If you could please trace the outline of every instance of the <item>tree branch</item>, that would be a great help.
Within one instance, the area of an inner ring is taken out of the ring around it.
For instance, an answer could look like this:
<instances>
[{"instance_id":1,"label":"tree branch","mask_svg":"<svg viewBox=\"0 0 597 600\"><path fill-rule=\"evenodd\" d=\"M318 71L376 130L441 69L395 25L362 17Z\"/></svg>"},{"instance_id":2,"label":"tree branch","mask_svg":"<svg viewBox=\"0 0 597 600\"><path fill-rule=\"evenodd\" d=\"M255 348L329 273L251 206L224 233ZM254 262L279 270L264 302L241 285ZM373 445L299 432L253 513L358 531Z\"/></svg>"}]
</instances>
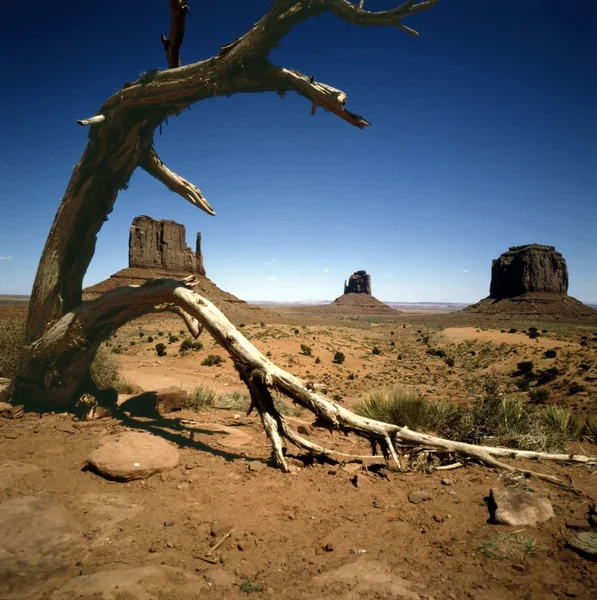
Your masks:
<instances>
[{"instance_id":1,"label":"tree branch","mask_svg":"<svg viewBox=\"0 0 597 600\"><path fill-rule=\"evenodd\" d=\"M154 150L151 146L141 157L139 164L144 170L164 184L172 191L212 216L216 215L214 210L198 188L186 180L169 169L160 159Z\"/></svg>"},{"instance_id":2,"label":"tree branch","mask_svg":"<svg viewBox=\"0 0 597 600\"><path fill-rule=\"evenodd\" d=\"M167 39L162 33L161 40L167 57L169 69L176 68L181 66L180 53L180 49L184 38L186 13L190 12L186 0L169 0L171 19L170 37Z\"/></svg>"}]
</instances>

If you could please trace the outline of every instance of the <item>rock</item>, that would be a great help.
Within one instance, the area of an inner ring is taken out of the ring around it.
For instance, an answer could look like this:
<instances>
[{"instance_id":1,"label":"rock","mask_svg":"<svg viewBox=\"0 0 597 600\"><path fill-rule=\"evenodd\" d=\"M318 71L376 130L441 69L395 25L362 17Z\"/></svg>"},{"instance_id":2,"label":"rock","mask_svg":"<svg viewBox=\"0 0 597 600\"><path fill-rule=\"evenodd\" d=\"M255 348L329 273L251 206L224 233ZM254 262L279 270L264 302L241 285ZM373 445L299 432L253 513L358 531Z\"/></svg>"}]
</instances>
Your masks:
<instances>
[{"instance_id":1,"label":"rock","mask_svg":"<svg viewBox=\"0 0 597 600\"><path fill-rule=\"evenodd\" d=\"M597 515L592 514L591 516L590 514L588 521L591 526L593 529L597 529Z\"/></svg>"},{"instance_id":2,"label":"rock","mask_svg":"<svg viewBox=\"0 0 597 600\"><path fill-rule=\"evenodd\" d=\"M417 504L426 501L432 500L432 497L430 493L426 491L414 491L409 493L408 498L410 503Z\"/></svg>"},{"instance_id":3,"label":"rock","mask_svg":"<svg viewBox=\"0 0 597 600\"><path fill-rule=\"evenodd\" d=\"M266 469L267 467L268 466L264 463L259 461L250 461L248 467L249 471L256 472L260 472Z\"/></svg>"},{"instance_id":4,"label":"rock","mask_svg":"<svg viewBox=\"0 0 597 600\"><path fill-rule=\"evenodd\" d=\"M567 546L586 559L597 562L597 533L590 531L592 532L580 532L568 541Z\"/></svg>"},{"instance_id":5,"label":"rock","mask_svg":"<svg viewBox=\"0 0 597 600\"><path fill-rule=\"evenodd\" d=\"M363 466L361 463L347 463L342 467L344 471L348 472L349 473L355 473L361 470Z\"/></svg>"},{"instance_id":6,"label":"rock","mask_svg":"<svg viewBox=\"0 0 597 600\"><path fill-rule=\"evenodd\" d=\"M11 460L5 460L0 463L0 490L14 487L18 481L27 476L39 473L41 469L35 465L23 463Z\"/></svg>"},{"instance_id":7,"label":"rock","mask_svg":"<svg viewBox=\"0 0 597 600\"><path fill-rule=\"evenodd\" d=\"M453 484L453 480L450 478L442 478L441 480L441 484L445 486L450 486Z\"/></svg>"},{"instance_id":8,"label":"rock","mask_svg":"<svg viewBox=\"0 0 597 600\"><path fill-rule=\"evenodd\" d=\"M24 405L14 405L14 406L9 403L4 402L0 402L0 417L11 419L17 419L23 416L24 409Z\"/></svg>"},{"instance_id":9,"label":"rock","mask_svg":"<svg viewBox=\"0 0 597 600\"><path fill-rule=\"evenodd\" d=\"M160 600L164 598L179 598L183 600L190 600L200 597L200 592L208 589L202 577L178 568L162 565L153 565L138 568L104 571L73 578L52 594L51 600L78 600L84 598L93 598L99 600L115 600L121 598L129 600Z\"/></svg>"},{"instance_id":10,"label":"rock","mask_svg":"<svg viewBox=\"0 0 597 600\"><path fill-rule=\"evenodd\" d=\"M20 598L46 597L44 593L44 587L52 589L66 578L65 570L73 565L85 547L86 542L79 525L64 506L42 498L27 496L0 503L0 597L4 600Z\"/></svg>"},{"instance_id":11,"label":"rock","mask_svg":"<svg viewBox=\"0 0 597 600\"><path fill-rule=\"evenodd\" d=\"M173 469L179 464L179 454L175 447L163 439L143 432L125 432L120 434L104 438L101 446L89 456L86 462L90 469L110 479L121 481L128 481L147 478L154 474Z\"/></svg>"},{"instance_id":12,"label":"rock","mask_svg":"<svg viewBox=\"0 0 597 600\"><path fill-rule=\"evenodd\" d=\"M239 583L236 577L220 567L214 567L207 570L204 574L205 580L217 588L229 588Z\"/></svg>"},{"instance_id":13,"label":"rock","mask_svg":"<svg viewBox=\"0 0 597 600\"><path fill-rule=\"evenodd\" d=\"M214 521L211 528L210 534L212 537L219 538L231 532L233 528L232 526L226 523L222 522Z\"/></svg>"},{"instance_id":14,"label":"rock","mask_svg":"<svg viewBox=\"0 0 597 600\"><path fill-rule=\"evenodd\" d=\"M333 552L335 549L335 547L333 543L329 542L324 545L324 550L327 552Z\"/></svg>"},{"instance_id":15,"label":"rock","mask_svg":"<svg viewBox=\"0 0 597 600\"><path fill-rule=\"evenodd\" d=\"M579 556L574 552L568 548L566 548L557 553L557 557L560 561L567 562L571 562L579 560Z\"/></svg>"},{"instance_id":16,"label":"rock","mask_svg":"<svg viewBox=\"0 0 597 600\"><path fill-rule=\"evenodd\" d=\"M58 423L55 427L56 431L57 431L70 434L75 434L76 430L72 424L68 423Z\"/></svg>"},{"instance_id":17,"label":"rock","mask_svg":"<svg viewBox=\"0 0 597 600\"><path fill-rule=\"evenodd\" d=\"M313 430L311 426L302 424L298 426L297 430L299 434L309 436L313 433Z\"/></svg>"},{"instance_id":18,"label":"rock","mask_svg":"<svg viewBox=\"0 0 597 600\"><path fill-rule=\"evenodd\" d=\"M121 404L121 409L133 416L140 416L154 418L167 414L181 410L188 405L189 395L187 391L181 388L173 386L143 393L126 400Z\"/></svg>"},{"instance_id":19,"label":"rock","mask_svg":"<svg viewBox=\"0 0 597 600\"><path fill-rule=\"evenodd\" d=\"M535 526L539 523L546 521L554 516L553 508L549 499L543 496L523 490L508 488L491 488L488 506L491 518L494 523L515 526Z\"/></svg>"},{"instance_id":20,"label":"rock","mask_svg":"<svg viewBox=\"0 0 597 600\"><path fill-rule=\"evenodd\" d=\"M566 522L566 528L571 529L577 531L591 531L592 528L588 520L582 519L568 519Z\"/></svg>"},{"instance_id":21,"label":"rock","mask_svg":"<svg viewBox=\"0 0 597 600\"><path fill-rule=\"evenodd\" d=\"M497 300L519 296L526 293L535 292L566 294L568 289L568 274L566 262L561 253L557 252L553 246L546 246L538 244L530 244L526 245L510 247L508 251L492 262L490 297Z\"/></svg>"},{"instance_id":22,"label":"rock","mask_svg":"<svg viewBox=\"0 0 597 600\"><path fill-rule=\"evenodd\" d=\"M187 272L205 275L201 250L201 235L197 234L197 247L194 253L186 244L186 232L184 226L173 221L165 220L155 220L147 216L139 216L134 219L130 229L129 244L129 268L143 268L158 269L180 273Z\"/></svg>"},{"instance_id":23,"label":"rock","mask_svg":"<svg viewBox=\"0 0 597 600\"><path fill-rule=\"evenodd\" d=\"M359 294L360 293L371 295L371 277L363 270L353 273L349 278L348 283L345 282L344 289L344 294L355 293Z\"/></svg>"}]
</instances>

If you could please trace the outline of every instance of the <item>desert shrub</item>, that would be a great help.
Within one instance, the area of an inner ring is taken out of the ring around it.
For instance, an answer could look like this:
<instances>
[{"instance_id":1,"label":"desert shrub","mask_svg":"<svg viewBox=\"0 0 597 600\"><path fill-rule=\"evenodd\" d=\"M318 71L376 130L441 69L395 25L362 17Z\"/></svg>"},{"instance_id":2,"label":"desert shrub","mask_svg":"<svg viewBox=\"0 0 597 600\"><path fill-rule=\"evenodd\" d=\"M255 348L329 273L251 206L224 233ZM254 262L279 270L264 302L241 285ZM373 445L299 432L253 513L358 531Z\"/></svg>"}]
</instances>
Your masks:
<instances>
[{"instance_id":1,"label":"desert shrub","mask_svg":"<svg viewBox=\"0 0 597 600\"><path fill-rule=\"evenodd\" d=\"M202 366L212 366L221 364L223 361L222 357L218 355L215 355L209 354L201 363Z\"/></svg>"},{"instance_id":2,"label":"desert shrub","mask_svg":"<svg viewBox=\"0 0 597 600\"><path fill-rule=\"evenodd\" d=\"M214 407L220 409L247 411L250 405L250 396L246 393L242 393L238 391L231 392L233 393L220 395L215 399Z\"/></svg>"},{"instance_id":3,"label":"desert shrub","mask_svg":"<svg viewBox=\"0 0 597 600\"><path fill-rule=\"evenodd\" d=\"M538 329L535 327L530 327L529 326L528 331L529 334L536 333L538 332Z\"/></svg>"},{"instance_id":4,"label":"desert shrub","mask_svg":"<svg viewBox=\"0 0 597 600\"><path fill-rule=\"evenodd\" d=\"M525 377L518 377L514 382L518 389L522 391L528 391L529 389L531 380L529 378Z\"/></svg>"},{"instance_id":5,"label":"desert shrub","mask_svg":"<svg viewBox=\"0 0 597 600\"><path fill-rule=\"evenodd\" d=\"M11 378L15 374L20 353L24 341L25 321L24 317L16 317L13 316L0 320L0 377Z\"/></svg>"},{"instance_id":6,"label":"desert shrub","mask_svg":"<svg viewBox=\"0 0 597 600\"><path fill-rule=\"evenodd\" d=\"M214 407L216 399L216 392L212 389L205 386L198 386L189 393L189 398L185 407L191 410L200 411Z\"/></svg>"},{"instance_id":7,"label":"desert shrub","mask_svg":"<svg viewBox=\"0 0 597 600\"><path fill-rule=\"evenodd\" d=\"M134 387L132 383L122 377L119 360L111 354L105 345L100 345L92 362L90 368L90 374L96 386L100 389L114 388L119 393L133 393Z\"/></svg>"},{"instance_id":8,"label":"desert shrub","mask_svg":"<svg viewBox=\"0 0 597 600\"><path fill-rule=\"evenodd\" d=\"M121 354L122 352L122 347L119 343L119 345L114 346L111 350L112 353L117 354Z\"/></svg>"},{"instance_id":9,"label":"desert shrub","mask_svg":"<svg viewBox=\"0 0 597 600\"><path fill-rule=\"evenodd\" d=\"M340 402L342 399L343 398L342 395L338 394L334 394L336 395L333 395L333 400L336 402Z\"/></svg>"},{"instance_id":10,"label":"desert shrub","mask_svg":"<svg viewBox=\"0 0 597 600\"><path fill-rule=\"evenodd\" d=\"M271 351L268 351L267 350L266 355L269 359L272 355L272 352Z\"/></svg>"},{"instance_id":11,"label":"desert shrub","mask_svg":"<svg viewBox=\"0 0 597 600\"><path fill-rule=\"evenodd\" d=\"M308 345L302 344L301 345L301 352L306 356L311 356L312 354L312 349Z\"/></svg>"},{"instance_id":12,"label":"desert shrub","mask_svg":"<svg viewBox=\"0 0 597 600\"><path fill-rule=\"evenodd\" d=\"M445 362L448 367L452 367L455 365L455 361L454 359L449 357L445 359Z\"/></svg>"},{"instance_id":13,"label":"desert shrub","mask_svg":"<svg viewBox=\"0 0 597 600\"><path fill-rule=\"evenodd\" d=\"M511 328L508 332L512 334L517 333L518 329L514 328Z\"/></svg>"},{"instance_id":14,"label":"desert shrub","mask_svg":"<svg viewBox=\"0 0 597 600\"><path fill-rule=\"evenodd\" d=\"M175 343L179 341L179 337L175 335L171 334L170 334L168 339L168 343L170 344Z\"/></svg>"},{"instance_id":15,"label":"desert shrub","mask_svg":"<svg viewBox=\"0 0 597 600\"><path fill-rule=\"evenodd\" d=\"M424 336L423 338L422 336L422 341L424 344L428 344L429 340L429 336Z\"/></svg>"},{"instance_id":16,"label":"desert shrub","mask_svg":"<svg viewBox=\"0 0 597 600\"><path fill-rule=\"evenodd\" d=\"M179 352L184 353L190 350L197 351L201 350L203 348L203 344L199 341L191 338L185 338L181 344L180 349L179 347Z\"/></svg>"},{"instance_id":17,"label":"desert shrub","mask_svg":"<svg viewBox=\"0 0 597 600\"><path fill-rule=\"evenodd\" d=\"M375 355L380 355L381 353L380 349L376 346L372 348L372 354Z\"/></svg>"},{"instance_id":18,"label":"desert shrub","mask_svg":"<svg viewBox=\"0 0 597 600\"><path fill-rule=\"evenodd\" d=\"M537 339L541 334L537 331L529 331L528 333L528 337L531 339Z\"/></svg>"},{"instance_id":19,"label":"desert shrub","mask_svg":"<svg viewBox=\"0 0 597 600\"><path fill-rule=\"evenodd\" d=\"M355 374L353 373L349 373L347 377L350 380L354 380L355 378Z\"/></svg>"},{"instance_id":20,"label":"desert shrub","mask_svg":"<svg viewBox=\"0 0 597 600\"><path fill-rule=\"evenodd\" d=\"M570 395L574 395L585 390L585 387L577 382L573 382L568 388L568 394Z\"/></svg>"},{"instance_id":21,"label":"desert shrub","mask_svg":"<svg viewBox=\"0 0 597 600\"><path fill-rule=\"evenodd\" d=\"M548 405L543 412L543 419L548 430L566 437L573 437L577 436L580 430L581 426L577 417L571 409L555 405Z\"/></svg>"},{"instance_id":22,"label":"desert shrub","mask_svg":"<svg viewBox=\"0 0 597 600\"><path fill-rule=\"evenodd\" d=\"M152 343L154 340L153 336L149 335L147 338L147 341L150 343Z\"/></svg>"},{"instance_id":23,"label":"desert shrub","mask_svg":"<svg viewBox=\"0 0 597 600\"><path fill-rule=\"evenodd\" d=\"M529 399L531 403L536 404L546 404L550 396L550 392L545 389L535 389L529 391Z\"/></svg>"},{"instance_id":24,"label":"desert shrub","mask_svg":"<svg viewBox=\"0 0 597 600\"><path fill-rule=\"evenodd\" d=\"M582 437L590 442L597 443L597 415L592 415L587 418L583 424L581 432Z\"/></svg>"},{"instance_id":25,"label":"desert shrub","mask_svg":"<svg viewBox=\"0 0 597 600\"><path fill-rule=\"evenodd\" d=\"M518 363L517 364L517 370L514 375L524 375L529 373L533 371L534 365L532 361L522 361Z\"/></svg>"},{"instance_id":26,"label":"desert shrub","mask_svg":"<svg viewBox=\"0 0 597 600\"><path fill-rule=\"evenodd\" d=\"M340 364L344 363L345 359L345 354L339 351L334 354L333 361L333 363ZM318 360L314 361L317 362L317 361Z\"/></svg>"},{"instance_id":27,"label":"desert shrub","mask_svg":"<svg viewBox=\"0 0 597 600\"><path fill-rule=\"evenodd\" d=\"M557 355L557 351L553 349L549 349L544 352L544 357L547 358L555 358Z\"/></svg>"},{"instance_id":28,"label":"desert shrub","mask_svg":"<svg viewBox=\"0 0 597 600\"><path fill-rule=\"evenodd\" d=\"M155 349L158 356L164 356L167 354L167 350L165 344L161 343L158 343L155 345Z\"/></svg>"},{"instance_id":29,"label":"desert shrub","mask_svg":"<svg viewBox=\"0 0 597 600\"><path fill-rule=\"evenodd\" d=\"M299 335L300 331L298 329L294 329L294 333L295 335Z\"/></svg>"},{"instance_id":30,"label":"desert shrub","mask_svg":"<svg viewBox=\"0 0 597 600\"><path fill-rule=\"evenodd\" d=\"M437 349L431 348L425 352L429 355L433 356L437 356L443 359L446 355L445 351L441 349Z\"/></svg>"},{"instance_id":31,"label":"desert shrub","mask_svg":"<svg viewBox=\"0 0 597 600\"><path fill-rule=\"evenodd\" d=\"M554 380L558 377L560 373L557 367L551 367L550 368L539 371L536 376L537 385L542 385L550 382Z\"/></svg>"},{"instance_id":32,"label":"desert shrub","mask_svg":"<svg viewBox=\"0 0 597 600\"><path fill-rule=\"evenodd\" d=\"M243 328L245 327L245 323L240 323L239 326L239 328Z\"/></svg>"},{"instance_id":33,"label":"desert shrub","mask_svg":"<svg viewBox=\"0 0 597 600\"><path fill-rule=\"evenodd\" d=\"M315 364L317 364L321 363L321 361L319 357L316 357L315 362L314 360Z\"/></svg>"},{"instance_id":34,"label":"desert shrub","mask_svg":"<svg viewBox=\"0 0 597 600\"><path fill-rule=\"evenodd\" d=\"M589 370L590 369L590 365L586 363L580 363L578 366L579 373L580 372L584 372Z\"/></svg>"},{"instance_id":35,"label":"desert shrub","mask_svg":"<svg viewBox=\"0 0 597 600\"><path fill-rule=\"evenodd\" d=\"M145 334L143 331L139 331L139 337L142 338L146 335Z\"/></svg>"},{"instance_id":36,"label":"desert shrub","mask_svg":"<svg viewBox=\"0 0 597 600\"><path fill-rule=\"evenodd\" d=\"M390 343L390 346L393 347L395 346L395 341L392 340Z\"/></svg>"},{"instance_id":37,"label":"desert shrub","mask_svg":"<svg viewBox=\"0 0 597 600\"><path fill-rule=\"evenodd\" d=\"M164 336L164 332L162 331L158 331L157 336L160 337Z\"/></svg>"},{"instance_id":38,"label":"desert shrub","mask_svg":"<svg viewBox=\"0 0 597 600\"><path fill-rule=\"evenodd\" d=\"M402 354L398 354L397 356L397 360L403 360L403 356Z\"/></svg>"}]
</instances>

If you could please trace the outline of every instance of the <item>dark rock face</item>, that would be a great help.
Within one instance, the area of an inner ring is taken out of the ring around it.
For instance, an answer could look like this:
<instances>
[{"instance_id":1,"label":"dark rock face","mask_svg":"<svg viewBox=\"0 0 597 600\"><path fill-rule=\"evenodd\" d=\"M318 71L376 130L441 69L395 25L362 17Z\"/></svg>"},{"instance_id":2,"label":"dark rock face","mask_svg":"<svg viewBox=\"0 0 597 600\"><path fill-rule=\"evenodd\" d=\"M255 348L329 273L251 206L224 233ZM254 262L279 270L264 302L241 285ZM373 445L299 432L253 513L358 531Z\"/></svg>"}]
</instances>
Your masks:
<instances>
[{"instance_id":1,"label":"dark rock face","mask_svg":"<svg viewBox=\"0 0 597 600\"><path fill-rule=\"evenodd\" d=\"M492 262L492 274L490 288L490 298L500 300L506 298L513 298L528 293L545 293L566 294L568 289L568 273L566 263L561 253L557 252L554 247L537 244L522 245L513 247Z\"/></svg>"},{"instance_id":2,"label":"dark rock face","mask_svg":"<svg viewBox=\"0 0 597 600\"><path fill-rule=\"evenodd\" d=\"M187 272L205 275L201 250L201 234L197 233L197 245L195 253L186 244L186 231L183 225L167 220L154 220L147 216L139 216L134 219L130 229L129 244L129 267L138 268L160 269L175 272Z\"/></svg>"},{"instance_id":3,"label":"dark rock face","mask_svg":"<svg viewBox=\"0 0 597 600\"><path fill-rule=\"evenodd\" d=\"M371 277L363 270L355 272L351 275L347 284L345 281L344 290L344 294L354 293L371 295Z\"/></svg>"}]
</instances>

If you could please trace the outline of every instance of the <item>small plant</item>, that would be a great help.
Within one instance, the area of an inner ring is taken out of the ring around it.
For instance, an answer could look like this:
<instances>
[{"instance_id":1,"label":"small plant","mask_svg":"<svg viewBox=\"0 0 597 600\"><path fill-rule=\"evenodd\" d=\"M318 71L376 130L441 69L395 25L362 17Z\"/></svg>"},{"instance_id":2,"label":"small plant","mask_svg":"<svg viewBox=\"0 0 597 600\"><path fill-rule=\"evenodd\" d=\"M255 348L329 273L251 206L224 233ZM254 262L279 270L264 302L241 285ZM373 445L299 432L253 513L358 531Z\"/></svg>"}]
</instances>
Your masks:
<instances>
[{"instance_id":1,"label":"small plant","mask_svg":"<svg viewBox=\"0 0 597 600\"><path fill-rule=\"evenodd\" d=\"M597 415L594 415L587 418L584 423L581 432L582 437L587 440L593 443L597 443Z\"/></svg>"},{"instance_id":2,"label":"small plant","mask_svg":"<svg viewBox=\"0 0 597 600\"><path fill-rule=\"evenodd\" d=\"M395 341L392 340L390 343L390 346L393 347L395 346Z\"/></svg>"},{"instance_id":3,"label":"small plant","mask_svg":"<svg viewBox=\"0 0 597 600\"><path fill-rule=\"evenodd\" d=\"M265 327L265 322L261 321L263 322L260 322L260 327Z\"/></svg>"},{"instance_id":4,"label":"small plant","mask_svg":"<svg viewBox=\"0 0 597 600\"><path fill-rule=\"evenodd\" d=\"M532 372L534 365L532 361L522 361L518 363L517 364L517 370L516 374L519 375L525 375Z\"/></svg>"},{"instance_id":5,"label":"small plant","mask_svg":"<svg viewBox=\"0 0 597 600\"><path fill-rule=\"evenodd\" d=\"M213 408L216 400L216 393L213 389L203 386L198 386L190 392L188 401L185 407L194 411L198 411Z\"/></svg>"},{"instance_id":6,"label":"small plant","mask_svg":"<svg viewBox=\"0 0 597 600\"><path fill-rule=\"evenodd\" d=\"M145 333L143 331L139 331L139 337L141 338L145 337Z\"/></svg>"},{"instance_id":7,"label":"small plant","mask_svg":"<svg viewBox=\"0 0 597 600\"><path fill-rule=\"evenodd\" d=\"M222 357L218 355L215 355L209 354L201 363L202 366L212 366L221 364L223 361Z\"/></svg>"},{"instance_id":8,"label":"small plant","mask_svg":"<svg viewBox=\"0 0 597 600\"><path fill-rule=\"evenodd\" d=\"M548 429L563 436L573 435L577 433L580 429L577 417L575 415L571 409L555 405L549 405L544 409L543 418Z\"/></svg>"},{"instance_id":9,"label":"small plant","mask_svg":"<svg viewBox=\"0 0 597 600\"><path fill-rule=\"evenodd\" d=\"M179 330L179 335L185 335L185 330Z\"/></svg>"},{"instance_id":10,"label":"small plant","mask_svg":"<svg viewBox=\"0 0 597 600\"><path fill-rule=\"evenodd\" d=\"M549 399L550 395L549 391L545 389L536 389L529 391L529 399L531 403L536 404L546 404Z\"/></svg>"},{"instance_id":11,"label":"small plant","mask_svg":"<svg viewBox=\"0 0 597 600\"><path fill-rule=\"evenodd\" d=\"M517 333L518 329L514 328L511 328L509 331L510 335L511 334Z\"/></svg>"},{"instance_id":12,"label":"small plant","mask_svg":"<svg viewBox=\"0 0 597 600\"><path fill-rule=\"evenodd\" d=\"M300 331L298 329L294 329L294 333L295 335L299 335Z\"/></svg>"},{"instance_id":13,"label":"small plant","mask_svg":"<svg viewBox=\"0 0 597 600\"><path fill-rule=\"evenodd\" d=\"M171 334L170 334L168 339L168 343L170 344L175 343L179 341L179 337L175 335Z\"/></svg>"},{"instance_id":14,"label":"small plant","mask_svg":"<svg viewBox=\"0 0 597 600\"><path fill-rule=\"evenodd\" d=\"M239 328L243 328L245 327L245 323L240 323L239 326Z\"/></svg>"},{"instance_id":15,"label":"small plant","mask_svg":"<svg viewBox=\"0 0 597 600\"><path fill-rule=\"evenodd\" d=\"M316 357L315 362L314 360L315 364L317 364L321 363L321 359L318 357Z\"/></svg>"},{"instance_id":16,"label":"small plant","mask_svg":"<svg viewBox=\"0 0 597 600\"><path fill-rule=\"evenodd\" d=\"M550 349L545 351L543 356L546 358L555 358L557 355L557 351L553 349Z\"/></svg>"},{"instance_id":17,"label":"small plant","mask_svg":"<svg viewBox=\"0 0 597 600\"><path fill-rule=\"evenodd\" d=\"M248 578L242 582L240 586L240 590L245 593L250 594L248 593L261 592L264 588L258 584L253 584Z\"/></svg>"},{"instance_id":18,"label":"small plant","mask_svg":"<svg viewBox=\"0 0 597 600\"><path fill-rule=\"evenodd\" d=\"M550 382L556 379L560 374L559 370L555 367L550 367L552 368L545 369L538 372L536 377L537 385L542 385Z\"/></svg>"},{"instance_id":19,"label":"small plant","mask_svg":"<svg viewBox=\"0 0 597 600\"><path fill-rule=\"evenodd\" d=\"M167 354L167 350L165 344L161 343L158 343L155 345L155 349L158 356L164 356Z\"/></svg>"},{"instance_id":20,"label":"small plant","mask_svg":"<svg viewBox=\"0 0 597 600\"><path fill-rule=\"evenodd\" d=\"M311 356L312 354L312 348L304 344L301 344L301 350L302 354L306 356Z\"/></svg>"},{"instance_id":21,"label":"small plant","mask_svg":"<svg viewBox=\"0 0 597 600\"><path fill-rule=\"evenodd\" d=\"M343 364L345 360L345 354L339 351L334 354L333 361L333 363L338 364ZM317 362L317 361L318 360L314 361Z\"/></svg>"},{"instance_id":22,"label":"small plant","mask_svg":"<svg viewBox=\"0 0 597 600\"><path fill-rule=\"evenodd\" d=\"M376 346L372 348L372 354L375 355L380 355L381 353L380 349Z\"/></svg>"},{"instance_id":23,"label":"small plant","mask_svg":"<svg viewBox=\"0 0 597 600\"><path fill-rule=\"evenodd\" d=\"M340 402L342 399L343 398L342 395L338 394L336 394L333 396L333 400L336 402Z\"/></svg>"},{"instance_id":24,"label":"small plant","mask_svg":"<svg viewBox=\"0 0 597 600\"><path fill-rule=\"evenodd\" d=\"M568 388L568 394L570 395L574 395L585 390L585 387L577 382L573 382Z\"/></svg>"},{"instance_id":25,"label":"small plant","mask_svg":"<svg viewBox=\"0 0 597 600\"><path fill-rule=\"evenodd\" d=\"M158 331L157 335L158 337L162 337L164 336L164 332L162 331Z\"/></svg>"},{"instance_id":26,"label":"small plant","mask_svg":"<svg viewBox=\"0 0 597 600\"><path fill-rule=\"evenodd\" d=\"M121 345L117 345L112 348L111 352L115 354L121 354L122 352L122 347Z\"/></svg>"},{"instance_id":27,"label":"small plant","mask_svg":"<svg viewBox=\"0 0 597 600\"><path fill-rule=\"evenodd\" d=\"M448 367L454 367L455 363L454 359L452 358L447 358L446 357L445 362Z\"/></svg>"},{"instance_id":28,"label":"small plant","mask_svg":"<svg viewBox=\"0 0 597 600\"><path fill-rule=\"evenodd\" d=\"M153 336L149 335L147 338L147 341L150 343L152 343L154 340Z\"/></svg>"},{"instance_id":29,"label":"small plant","mask_svg":"<svg viewBox=\"0 0 597 600\"><path fill-rule=\"evenodd\" d=\"M347 377L350 380L354 380L355 378L355 374L353 373L349 373Z\"/></svg>"},{"instance_id":30,"label":"small plant","mask_svg":"<svg viewBox=\"0 0 597 600\"><path fill-rule=\"evenodd\" d=\"M269 352L266 352L266 355L269 359L272 355L272 352L271 351L267 351Z\"/></svg>"},{"instance_id":31,"label":"small plant","mask_svg":"<svg viewBox=\"0 0 597 600\"><path fill-rule=\"evenodd\" d=\"M541 334L537 331L529 331L528 333L528 337L531 339L537 339Z\"/></svg>"}]
</instances>

